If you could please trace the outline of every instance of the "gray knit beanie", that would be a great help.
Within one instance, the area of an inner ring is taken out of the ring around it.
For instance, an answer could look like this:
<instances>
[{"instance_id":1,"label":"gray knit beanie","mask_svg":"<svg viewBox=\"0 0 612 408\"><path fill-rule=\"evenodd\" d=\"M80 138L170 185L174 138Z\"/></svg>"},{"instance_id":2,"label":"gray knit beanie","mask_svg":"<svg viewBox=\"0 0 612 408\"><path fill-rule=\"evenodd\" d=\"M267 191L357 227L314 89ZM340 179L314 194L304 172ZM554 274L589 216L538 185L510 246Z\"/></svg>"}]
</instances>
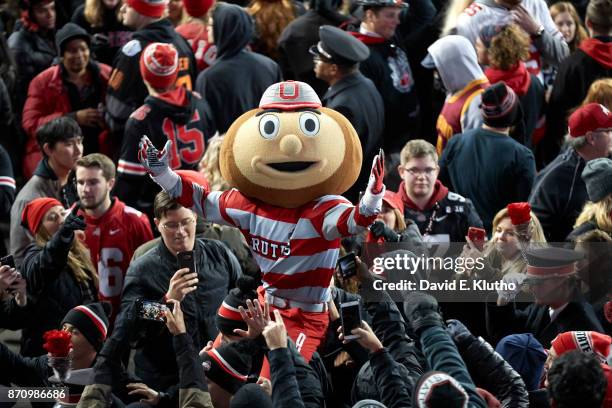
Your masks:
<instances>
[{"instance_id":1,"label":"gray knit beanie","mask_svg":"<svg viewBox=\"0 0 612 408\"><path fill-rule=\"evenodd\" d=\"M582 173L582 178L585 182L589 198L593 202L597 202L605 198L608 194L612 193L612 160L608 158L600 158L588 161Z\"/></svg>"}]
</instances>

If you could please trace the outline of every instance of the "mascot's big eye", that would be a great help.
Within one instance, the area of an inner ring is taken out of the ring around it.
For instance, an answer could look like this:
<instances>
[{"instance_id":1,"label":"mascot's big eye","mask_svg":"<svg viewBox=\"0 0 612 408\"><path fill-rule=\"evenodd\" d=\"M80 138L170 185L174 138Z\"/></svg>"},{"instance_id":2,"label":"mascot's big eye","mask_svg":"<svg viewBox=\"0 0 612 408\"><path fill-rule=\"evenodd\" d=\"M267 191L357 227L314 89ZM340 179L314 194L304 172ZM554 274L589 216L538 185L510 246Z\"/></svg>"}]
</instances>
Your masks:
<instances>
[{"instance_id":1,"label":"mascot's big eye","mask_svg":"<svg viewBox=\"0 0 612 408\"><path fill-rule=\"evenodd\" d=\"M272 114L267 114L262 116L259 123L259 129L261 136L267 139L272 139L277 136L280 126L280 122L278 117Z\"/></svg>"},{"instance_id":2,"label":"mascot's big eye","mask_svg":"<svg viewBox=\"0 0 612 408\"><path fill-rule=\"evenodd\" d=\"M309 112L305 112L300 116L299 120L300 128L303 133L308 136L314 136L318 133L319 129L319 120L316 114Z\"/></svg>"}]
</instances>

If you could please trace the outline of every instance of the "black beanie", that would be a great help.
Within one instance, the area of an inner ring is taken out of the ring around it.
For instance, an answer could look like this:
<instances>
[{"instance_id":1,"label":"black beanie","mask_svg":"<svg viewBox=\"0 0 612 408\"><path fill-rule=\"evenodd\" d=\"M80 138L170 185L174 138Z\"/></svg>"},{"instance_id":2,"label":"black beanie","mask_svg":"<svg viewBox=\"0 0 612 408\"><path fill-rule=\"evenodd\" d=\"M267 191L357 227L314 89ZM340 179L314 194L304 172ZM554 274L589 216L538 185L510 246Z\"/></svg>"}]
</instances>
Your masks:
<instances>
[{"instance_id":1,"label":"black beanie","mask_svg":"<svg viewBox=\"0 0 612 408\"><path fill-rule=\"evenodd\" d=\"M490 86L483 92L482 96L481 111L483 116L483 120L486 125L497 128L505 128L515 125L519 116L520 108L520 104L517 96L514 91L503 82L499 82Z\"/></svg>"},{"instance_id":2,"label":"black beanie","mask_svg":"<svg viewBox=\"0 0 612 408\"><path fill-rule=\"evenodd\" d=\"M202 357L203 361L202 365L207 378L212 381L231 394L235 394L239 388L245 384L251 369L252 361L252 351L249 346L249 341L245 340L233 342L207 352Z\"/></svg>"},{"instance_id":3,"label":"black beanie","mask_svg":"<svg viewBox=\"0 0 612 408\"><path fill-rule=\"evenodd\" d=\"M260 385L254 383L250 383L241 387L234 395L230 403L230 408L249 408L253 407L262 408L273 408L272 400Z\"/></svg>"},{"instance_id":4,"label":"black beanie","mask_svg":"<svg viewBox=\"0 0 612 408\"><path fill-rule=\"evenodd\" d=\"M231 290L226 297L219 308L216 317L216 324L221 333L228 335L235 335L234 330L237 329L247 330L248 328L246 324L243 320L239 312L239 305L246 309L246 299L252 300L257 299L256 289L258 285L257 280L250 276L246 275L242 275L237 279L236 284L237 287Z\"/></svg>"},{"instance_id":5,"label":"black beanie","mask_svg":"<svg viewBox=\"0 0 612 408\"><path fill-rule=\"evenodd\" d=\"M413 395L413 407L418 408L468 408L468 395L460 383L448 374L438 371L432 371L422 375L415 387Z\"/></svg>"},{"instance_id":6,"label":"black beanie","mask_svg":"<svg viewBox=\"0 0 612 408\"><path fill-rule=\"evenodd\" d=\"M109 318L112 308L109 302L101 302L85 305L79 305L69 311L60 324L69 323L78 329L97 352L99 352L106 338L108 330Z\"/></svg>"},{"instance_id":7,"label":"black beanie","mask_svg":"<svg viewBox=\"0 0 612 408\"><path fill-rule=\"evenodd\" d=\"M74 39L79 38L83 39L87 44L89 48L91 39L89 35L83 28L78 25L70 22L65 24L62 28L58 30L55 36L55 41L58 54L62 58L64 50L68 42Z\"/></svg>"}]
</instances>

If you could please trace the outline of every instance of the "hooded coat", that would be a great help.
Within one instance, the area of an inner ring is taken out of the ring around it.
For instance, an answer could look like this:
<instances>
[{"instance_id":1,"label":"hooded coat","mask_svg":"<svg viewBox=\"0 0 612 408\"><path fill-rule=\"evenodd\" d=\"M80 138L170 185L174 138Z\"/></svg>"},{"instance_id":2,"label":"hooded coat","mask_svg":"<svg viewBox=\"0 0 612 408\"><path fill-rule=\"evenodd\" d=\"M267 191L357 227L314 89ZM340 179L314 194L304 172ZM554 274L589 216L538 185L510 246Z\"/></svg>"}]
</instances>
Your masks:
<instances>
[{"instance_id":1,"label":"hooded coat","mask_svg":"<svg viewBox=\"0 0 612 408\"><path fill-rule=\"evenodd\" d=\"M213 37L217 52L215 63L199 74L195 88L203 97L210 106L217 129L220 134L224 134L235 120L244 113L257 107L261 97L268 86L281 81L281 71L277 64L269 58L246 49L254 34L254 26L251 18L243 8L235 5L222 3L217 6L213 13Z\"/></svg>"},{"instance_id":2,"label":"hooded coat","mask_svg":"<svg viewBox=\"0 0 612 408\"><path fill-rule=\"evenodd\" d=\"M560 65L553 87L547 112L547 131L542 148L542 157L545 163L551 162L559 152L564 137L567 132L567 119L572 109L580 105L588 92L590 85L598 79L612 77L612 36L600 36L594 38L590 38L582 42L577 50Z\"/></svg>"},{"instance_id":3,"label":"hooded coat","mask_svg":"<svg viewBox=\"0 0 612 408\"><path fill-rule=\"evenodd\" d=\"M148 93L140 72L140 54L150 43L157 42L173 44L177 48L179 59L179 70L176 84L185 84L187 89L191 89L196 76L196 62L190 46L185 39L176 32L168 19L162 19L152 23L133 33L132 40L125 44L117 55L114 62L106 98L106 111L105 120L113 132L119 132L123 131L125 124L131 113L143 103Z\"/></svg>"},{"instance_id":4,"label":"hooded coat","mask_svg":"<svg viewBox=\"0 0 612 408\"><path fill-rule=\"evenodd\" d=\"M480 109L481 95L484 90L489 84L487 79L478 62L475 50L468 40L460 36L454 35L449 35L438 40L428 48L429 55L432 59L447 92L447 96L436 126L438 133L437 148L439 155L453 134L463 133L467 130L479 128L483 121Z\"/></svg>"}]
</instances>

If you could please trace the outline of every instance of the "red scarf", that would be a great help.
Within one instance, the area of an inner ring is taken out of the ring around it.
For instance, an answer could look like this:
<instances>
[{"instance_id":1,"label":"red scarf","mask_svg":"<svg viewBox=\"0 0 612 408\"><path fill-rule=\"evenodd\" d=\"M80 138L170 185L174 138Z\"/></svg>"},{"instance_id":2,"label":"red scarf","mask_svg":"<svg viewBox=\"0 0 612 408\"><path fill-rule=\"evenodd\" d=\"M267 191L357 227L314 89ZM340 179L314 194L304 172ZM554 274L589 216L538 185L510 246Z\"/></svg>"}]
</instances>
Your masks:
<instances>
[{"instance_id":1,"label":"red scarf","mask_svg":"<svg viewBox=\"0 0 612 408\"><path fill-rule=\"evenodd\" d=\"M578 48L580 49L607 69L612 69L612 42L605 43L595 38L589 38L582 41Z\"/></svg>"},{"instance_id":2,"label":"red scarf","mask_svg":"<svg viewBox=\"0 0 612 408\"><path fill-rule=\"evenodd\" d=\"M159 94L157 98L169 104L177 106L186 106L189 102L185 88L182 86L178 86L171 90L161 94Z\"/></svg>"},{"instance_id":3,"label":"red scarf","mask_svg":"<svg viewBox=\"0 0 612 408\"><path fill-rule=\"evenodd\" d=\"M424 211L430 209L439 201L446 197L448 193L448 188L443 185L439 180L436 180L434 187L434 191L428 202L423 208L418 207L407 194L405 187L405 182L403 181L400 185L398 193L403 201L405 207L409 208L416 211Z\"/></svg>"},{"instance_id":4,"label":"red scarf","mask_svg":"<svg viewBox=\"0 0 612 408\"><path fill-rule=\"evenodd\" d=\"M351 31L349 33L366 45L372 45L385 43L386 39L382 37L379 37L363 34L359 32L355 32Z\"/></svg>"},{"instance_id":5,"label":"red scarf","mask_svg":"<svg viewBox=\"0 0 612 408\"><path fill-rule=\"evenodd\" d=\"M503 81L511 88L512 88L519 97L525 95L527 92L531 83L531 77L526 68L526 65L521 61L514 67L507 70L503 70L496 68L490 67L485 70L485 74L491 84L497 83Z\"/></svg>"}]
</instances>

